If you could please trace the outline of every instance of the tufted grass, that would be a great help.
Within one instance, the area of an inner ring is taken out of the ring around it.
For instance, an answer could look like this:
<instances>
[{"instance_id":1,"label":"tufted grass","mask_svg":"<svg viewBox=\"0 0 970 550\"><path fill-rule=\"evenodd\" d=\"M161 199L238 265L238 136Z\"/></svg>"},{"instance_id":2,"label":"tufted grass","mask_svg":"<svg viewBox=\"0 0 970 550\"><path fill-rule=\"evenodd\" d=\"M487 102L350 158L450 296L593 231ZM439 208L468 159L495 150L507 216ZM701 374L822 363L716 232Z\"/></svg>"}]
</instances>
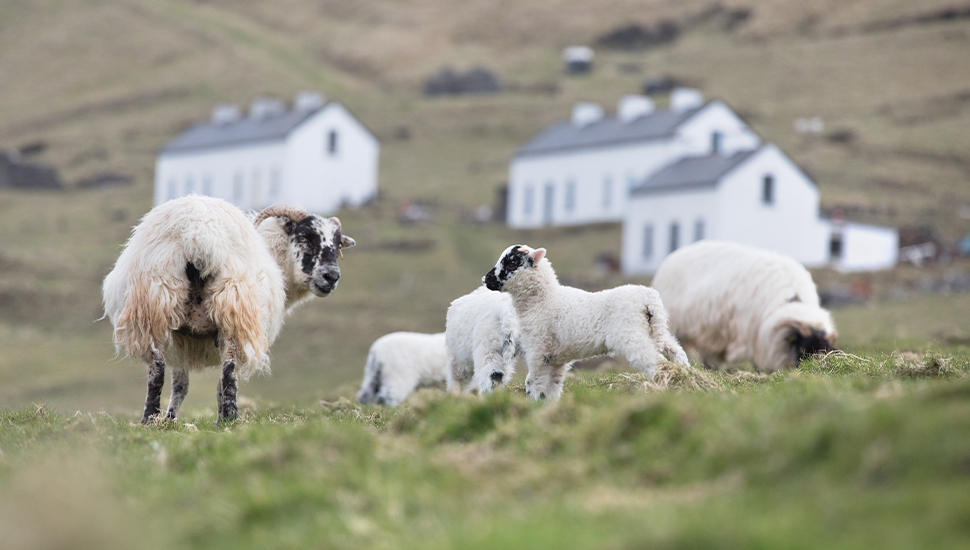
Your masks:
<instances>
[{"instance_id":1,"label":"tufted grass","mask_svg":"<svg viewBox=\"0 0 970 550\"><path fill-rule=\"evenodd\" d=\"M800 370L769 374L745 372L692 372L663 386L638 374L579 372L569 378L562 400L554 405L528 402L520 383L482 398L422 390L397 410L358 405L344 397L303 407L287 405L250 409L231 427L216 426L211 415L189 416L179 424L137 425L134 417L95 413L59 414L39 405L0 412L0 526L6 548L126 548L145 543L185 548L892 548L960 548L970 540L970 356L932 353L864 356L833 354L808 361Z\"/></svg>"}]
</instances>

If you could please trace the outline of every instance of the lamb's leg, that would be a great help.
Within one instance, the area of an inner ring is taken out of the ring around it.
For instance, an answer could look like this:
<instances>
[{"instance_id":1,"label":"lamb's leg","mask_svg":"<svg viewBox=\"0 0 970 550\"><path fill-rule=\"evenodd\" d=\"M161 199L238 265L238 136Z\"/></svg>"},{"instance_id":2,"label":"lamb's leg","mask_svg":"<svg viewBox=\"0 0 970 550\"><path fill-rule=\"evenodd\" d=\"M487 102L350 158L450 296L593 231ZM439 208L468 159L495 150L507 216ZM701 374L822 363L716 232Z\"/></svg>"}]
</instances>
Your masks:
<instances>
[{"instance_id":1,"label":"lamb's leg","mask_svg":"<svg viewBox=\"0 0 970 550\"><path fill-rule=\"evenodd\" d=\"M187 370L181 369L176 369L172 371L172 388L170 401L165 420L174 422L176 421L180 407L184 399L187 394L189 382L189 375Z\"/></svg>"},{"instance_id":2,"label":"lamb's leg","mask_svg":"<svg viewBox=\"0 0 970 550\"><path fill-rule=\"evenodd\" d=\"M164 361L160 353L154 352L152 357L153 359L148 368L148 381L146 401L142 420L142 424L147 424L154 417L160 414L160 404L161 392L163 387L165 367Z\"/></svg>"},{"instance_id":3,"label":"lamb's leg","mask_svg":"<svg viewBox=\"0 0 970 550\"><path fill-rule=\"evenodd\" d=\"M568 369L565 365L551 364L542 364L538 365L530 365L529 372L526 379L526 392L529 397L536 400L547 400L554 401L558 400L562 395L565 373Z\"/></svg>"},{"instance_id":4,"label":"lamb's leg","mask_svg":"<svg viewBox=\"0 0 970 550\"><path fill-rule=\"evenodd\" d=\"M643 340L631 342L630 346L624 346L625 349L620 349L616 350L625 357L633 368L648 375L652 379L656 371L656 367L664 358L659 351L657 343L645 335Z\"/></svg>"},{"instance_id":5,"label":"lamb's leg","mask_svg":"<svg viewBox=\"0 0 970 550\"><path fill-rule=\"evenodd\" d=\"M238 417L237 398L236 348L233 340L226 340L222 354L223 358L223 366L218 388L217 404L218 408L218 419L219 423L229 422L234 420Z\"/></svg>"}]
</instances>

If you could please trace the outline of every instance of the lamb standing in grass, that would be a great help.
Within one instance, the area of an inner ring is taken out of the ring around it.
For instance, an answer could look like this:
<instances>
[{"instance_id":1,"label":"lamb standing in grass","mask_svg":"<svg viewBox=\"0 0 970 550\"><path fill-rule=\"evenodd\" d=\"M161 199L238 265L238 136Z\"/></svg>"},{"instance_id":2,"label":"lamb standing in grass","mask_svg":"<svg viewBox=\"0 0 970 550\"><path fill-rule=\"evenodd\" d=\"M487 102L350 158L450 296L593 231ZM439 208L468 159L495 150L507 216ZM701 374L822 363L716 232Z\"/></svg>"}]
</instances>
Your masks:
<instances>
[{"instance_id":1,"label":"lamb standing in grass","mask_svg":"<svg viewBox=\"0 0 970 550\"><path fill-rule=\"evenodd\" d=\"M514 375L519 341L519 325L510 295L480 287L474 291L453 301L448 310L446 318L446 335L448 362L448 389L454 391L463 389L486 392L503 385Z\"/></svg>"},{"instance_id":2,"label":"lamb standing in grass","mask_svg":"<svg viewBox=\"0 0 970 550\"><path fill-rule=\"evenodd\" d=\"M142 218L102 286L105 313L114 327L114 345L148 365L148 388L142 423L160 414L160 399L166 364L172 368L172 394L165 419L175 421L188 388L188 371L221 364L222 370L217 389L217 412L220 423L237 417L237 378L247 379L255 370L269 371L268 349L281 329L285 312L314 296L327 296L336 288L340 273L336 263L342 248L353 246L354 240L342 235L338 218L319 218L292 206L278 205L267 208L250 221L240 209L221 199L191 195L158 205Z\"/></svg>"},{"instance_id":3,"label":"lamb standing in grass","mask_svg":"<svg viewBox=\"0 0 970 550\"><path fill-rule=\"evenodd\" d=\"M381 337L372 344L369 351L362 384L357 396L359 403L376 403L382 405L397 406L416 388L445 384L447 371L444 333L428 334L409 332L394 332Z\"/></svg>"},{"instance_id":4,"label":"lamb standing in grass","mask_svg":"<svg viewBox=\"0 0 970 550\"><path fill-rule=\"evenodd\" d=\"M834 350L837 334L829 313L820 307L815 285L809 272L795 260L776 253L728 242L703 241L678 249L664 260L653 279L653 285L659 292L669 312L672 331L687 349L697 349L704 364L711 367L751 360L757 369L770 371L795 366L805 357L816 352Z\"/></svg>"},{"instance_id":5,"label":"lamb standing in grass","mask_svg":"<svg viewBox=\"0 0 970 550\"><path fill-rule=\"evenodd\" d=\"M624 356L634 368L653 376L656 366L663 358L688 366L686 354L667 328L667 313L657 292L649 287L627 285L594 293L560 285L543 248L535 250L519 244L505 250L496 265L482 278L486 288L510 293L520 323L522 344L525 350L528 369L525 392L534 399L558 399L561 395L564 375L570 362L595 356L617 354Z\"/></svg>"}]
</instances>

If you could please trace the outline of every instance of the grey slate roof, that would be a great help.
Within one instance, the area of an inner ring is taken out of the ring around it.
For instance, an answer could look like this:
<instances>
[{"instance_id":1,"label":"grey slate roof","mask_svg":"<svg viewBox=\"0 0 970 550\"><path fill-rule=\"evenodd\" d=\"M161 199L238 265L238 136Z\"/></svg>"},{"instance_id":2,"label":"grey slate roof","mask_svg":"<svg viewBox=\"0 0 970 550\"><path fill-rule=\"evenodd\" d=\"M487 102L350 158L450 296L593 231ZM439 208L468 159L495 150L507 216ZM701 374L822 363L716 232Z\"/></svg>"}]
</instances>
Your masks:
<instances>
[{"instance_id":1,"label":"grey slate roof","mask_svg":"<svg viewBox=\"0 0 970 550\"><path fill-rule=\"evenodd\" d=\"M707 106L706 104L699 107L679 112L667 110L654 112L629 122L623 122L613 117L605 117L601 120L583 127L574 126L568 121L556 122L517 150L514 156L524 156L542 154L577 148L585 148L656 139L672 135L677 128Z\"/></svg>"},{"instance_id":2,"label":"grey slate roof","mask_svg":"<svg viewBox=\"0 0 970 550\"><path fill-rule=\"evenodd\" d=\"M717 154L707 156L689 157L680 160L658 171L631 192L631 196L643 195L659 191L690 189L713 187L729 172L760 151L760 148L755 150L740 151L728 157Z\"/></svg>"},{"instance_id":3,"label":"grey slate roof","mask_svg":"<svg viewBox=\"0 0 970 550\"><path fill-rule=\"evenodd\" d=\"M283 140L290 132L312 116L327 106L325 105L316 109L300 111L292 110L258 119L248 117L225 124L220 124L209 121L197 125L184 132L160 149L162 153L175 153L230 146L245 143Z\"/></svg>"}]
</instances>

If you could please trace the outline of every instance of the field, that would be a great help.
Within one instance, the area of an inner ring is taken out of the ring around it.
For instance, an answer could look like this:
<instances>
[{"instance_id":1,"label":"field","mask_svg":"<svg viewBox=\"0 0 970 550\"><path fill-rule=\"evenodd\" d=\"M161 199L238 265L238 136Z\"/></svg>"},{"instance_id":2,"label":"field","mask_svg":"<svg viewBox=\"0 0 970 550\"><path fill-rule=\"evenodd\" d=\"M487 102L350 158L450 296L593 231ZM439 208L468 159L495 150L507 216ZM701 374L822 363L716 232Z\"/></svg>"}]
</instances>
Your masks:
<instances>
[{"instance_id":1,"label":"field","mask_svg":"<svg viewBox=\"0 0 970 550\"><path fill-rule=\"evenodd\" d=\"M528 403L520 386L479 399L426 391L396 410L357 406L344 398L303 407L284 406L244 412L241 420L229 428L216 428L211 414L190 416L178 425L143 427L103 412L60 414L39 406L0 412L1 483L0 520L6 548L128 548L150 544L206 548L966 548L970 536L970 358L907 354L870 357L832 356L810 362L799 370L772 375L674 372L666 384L650 385L639 374L581 375L570 378L561 403Z\"/></svg>"},{"instance_id":2,"label":"field","mask_svg":"<svg viewBox=\"0 0 970 550\"><path fill-rule=\"evenodd\" d=\"M68 187L59 193L0 190L0 539L4 548L126 548L150 544L201 548L626 547L966 547L970 536L970 323L970 294L933 291L935 282L970 276L969 260L870 274L813 273L823 291L860 283L873 288L871 301L832 310L846 355L816 360L798 371L766 376L744 372L692 375L706 384L702 391L680 378L666 388L646 385L620 361L570 377L562 403L542 405L525 401L521 372L510 389L479 400L426 390L396 411L353 405L368 345L394 330L442 331L448 303L473 289L504 247L516 242L545 247L563 282L593 290L636 281L598 270L595 258L621 250L618 225L524 231L463 221L463 212L493 203L514 149L583 99L602 102L609 112L621 94L637 92L643 79L671 75L729 103L766 140L775 142L818 181L824 208L843 207L851 219L897 226L931 226L946 243L970 233L970 20L967 7L949 0L765 1L750 4L652 0L496 2L347 0L257 2L228 0L6 0L0 3L0 150L45 145L31 160L56 165ZM225 101L245 104L261 94L288 98L311 88L347 105L381 140L380 199L374 206L338 214L359 247L347 251L340 288L290 315L273 352L273 374L240 385L247 404L241 420L225 430L214 425L214 373L194 376L179 426L136 426L145 392L145 370L115 353L100 304L100 284L136 221L149 209L157 148ZM594 72L581 78L562 75L558 52L632 23L653 27L665 19L682 29L675 42L639 51L598 49ZM484 66L499 75L505 88L497 95L429 98L420 94L424 77L443 67ZM418 226L397 223L398 207L405 200L430 204L435 220ZM106 172L132 177L132 185L91 189L84 183ZM792 122L810 115L826 120L820 135L796 134ZM750 15L735 26L729 15L744 8Z\"/></svg>"}]
</instances>

